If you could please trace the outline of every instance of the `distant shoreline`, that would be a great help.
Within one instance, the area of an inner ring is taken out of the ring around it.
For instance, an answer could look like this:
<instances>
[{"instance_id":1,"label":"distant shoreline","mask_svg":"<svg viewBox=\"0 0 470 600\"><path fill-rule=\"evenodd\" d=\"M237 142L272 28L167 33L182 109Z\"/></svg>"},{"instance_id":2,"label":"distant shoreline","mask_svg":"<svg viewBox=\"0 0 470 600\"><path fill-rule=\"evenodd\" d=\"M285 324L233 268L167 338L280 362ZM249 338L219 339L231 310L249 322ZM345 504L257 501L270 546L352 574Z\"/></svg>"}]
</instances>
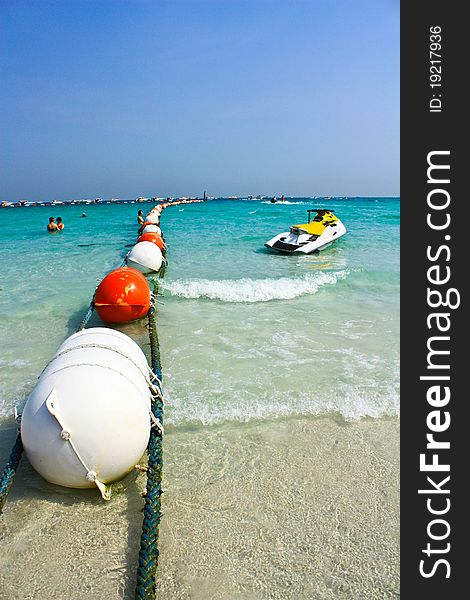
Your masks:
<instances>
[{"instance_id":1,"label":"distant shoreline","mask_svg":"<svg viewBox=\"0 0 470 600\"><path fill-rule=\"evenodd\" d=\"M156 197L150 198L120 199L105 199L97 198L93 200L87 199L60 201L56 200L40 202L28 201L17 201L15 202L5 201L0 204L0 208L21 208L43 206L49 207L54 206L94 205L101 204L139 204L165 202L174 203L184 200L203 200L203 198L195 197L168 197L166 198ZM400 200L400 196L335 196L331 197L319 196L285 196L285 200L299 200L316 201L320 200L335 201L360 199L365 200ZM231 196L219 196L217 197L207 197L206 200L231 200L254 201L266 200L273 196L241 196L237 197ZM281 204L281 200L277 200L275 204Z\"/></svg>"}]
</instances>

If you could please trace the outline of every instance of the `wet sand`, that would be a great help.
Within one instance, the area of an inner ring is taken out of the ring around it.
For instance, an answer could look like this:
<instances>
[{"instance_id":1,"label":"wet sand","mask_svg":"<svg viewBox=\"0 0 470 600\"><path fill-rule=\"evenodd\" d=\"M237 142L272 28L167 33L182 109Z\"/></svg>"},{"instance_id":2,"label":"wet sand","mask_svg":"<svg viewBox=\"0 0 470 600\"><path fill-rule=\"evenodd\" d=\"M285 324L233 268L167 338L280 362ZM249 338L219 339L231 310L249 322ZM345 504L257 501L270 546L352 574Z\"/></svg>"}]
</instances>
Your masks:
<instances>
[{"instance_id":1,"label":"wet sand","mask_svg":"<svg viewBox=\"0 0 470 600\"><path fill-rule=\"evenodd\" d=\"M165 438L163 517L160 533L160 559L157 583L159 600L282 599L304 600L379 599L399 598L399 420L381 419L346 422L341 418L298 417L240 424L229 423L210 427L168 428ZM142 516L144 476L127 482L128 488L105 504L95 491L68 490L45 483L23 459L0 523L0 599L133 598ZM0 456L4 463L15 438L13 428L0 430Z\"/></svg>"}]
</instances>

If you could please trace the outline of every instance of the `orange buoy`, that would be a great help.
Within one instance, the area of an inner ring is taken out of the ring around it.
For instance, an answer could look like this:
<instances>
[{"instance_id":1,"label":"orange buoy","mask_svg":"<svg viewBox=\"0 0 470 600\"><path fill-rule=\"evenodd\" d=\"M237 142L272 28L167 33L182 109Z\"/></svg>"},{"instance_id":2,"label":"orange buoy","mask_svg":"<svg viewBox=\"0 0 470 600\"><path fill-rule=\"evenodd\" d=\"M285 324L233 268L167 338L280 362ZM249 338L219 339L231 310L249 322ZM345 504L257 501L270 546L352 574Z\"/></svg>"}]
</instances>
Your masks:
<instances>
[{"instance_id":1,"label":"orange buoy","mask_svg":"<svg viewBox=\"0 0 470 600\"><path fill-rule=\"evenodd\" d=\"M150 290L149 285L144 275L136 269L128 267L123 267L111 271L101 282L95 291L94 305L100 317L104 322L111 323L119 323L131 321L144 317L148 312L150 305Z\"/></svg>"},{"instance_id":2,"label":"orange buoy","mask_svg":"<svg viewBox=\"0 0 470 600\"><path fill-rule=\"evenodd\" d=\"M144 234L143 234L138 238L137 242L147 241L155 243L162 251L164 244L162 237L158 234L153 232L148 232Z\"/></svg>"}]
</instances>

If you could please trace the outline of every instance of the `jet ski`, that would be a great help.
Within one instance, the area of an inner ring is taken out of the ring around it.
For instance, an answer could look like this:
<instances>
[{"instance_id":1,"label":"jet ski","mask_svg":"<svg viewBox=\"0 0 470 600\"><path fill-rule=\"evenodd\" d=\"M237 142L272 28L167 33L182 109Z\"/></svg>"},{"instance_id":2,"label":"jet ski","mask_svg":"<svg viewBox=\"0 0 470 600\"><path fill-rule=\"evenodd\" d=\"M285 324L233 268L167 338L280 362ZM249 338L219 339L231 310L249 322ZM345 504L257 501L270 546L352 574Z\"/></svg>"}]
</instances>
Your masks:
<instances>
[{"instance_id":1,"label":"jet ski","mask_svg":"<svg viewBox=\"0 0 470 600\"><path fill-rule=\"evenodd\" d=\"M325 249L333 244L347 232L346 228L339 218L333 214L335 211L327 209L312 209L307 211L308 215L308 223L291 226L290 231L281 233L277 235L264 244L265 246L282 253L293 254L306 254L317 253L321 250ZM313 219L310 217L314 213Z\"/></svg>"}]
</instances>

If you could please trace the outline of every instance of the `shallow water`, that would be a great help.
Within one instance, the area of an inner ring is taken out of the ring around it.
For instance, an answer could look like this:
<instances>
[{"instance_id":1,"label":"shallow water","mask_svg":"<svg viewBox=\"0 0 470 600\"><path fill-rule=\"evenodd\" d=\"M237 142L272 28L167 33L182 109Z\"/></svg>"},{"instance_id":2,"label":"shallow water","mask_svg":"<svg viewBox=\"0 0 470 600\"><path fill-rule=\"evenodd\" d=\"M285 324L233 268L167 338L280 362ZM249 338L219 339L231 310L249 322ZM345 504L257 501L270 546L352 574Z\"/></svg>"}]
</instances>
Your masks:
<instances>
[{"instance_id":1,"label":"shallow water","mask_svg":"<svg viewBox=\"0 0 470 600\"><path fill-rule=\"evenodd\" d=\"M398 435L399 199L353 199L290 199L285 203L221 200L166 209L161 223L169 248L169 268L162 283L158 319L166 403L164 519L160 536L159 598L395 598L398 593ZM38 376L62 341L75 331L86 311L96 285L109 270L120 265L136 232L137 204L86 206L87 218L81 218L84 206L0 209L0 251L4 259L0 280L0 391L1 461L5 462L14 439L13 408L23 405ZM128 480L126 491L105 505L94 491L71 491L44 482L23 459L0 525L2 538L0 598L132 598L141 522L143 476ZM335 208L349 231L335 246L318 255L294 257L271 254L262 245L275 234L305 220L307 207ZM148 351L145 323L139 322L119 327ZM44 229L49 215L61 215L67 228L60 234L48 235Z\"/></svg>"},{"instance_id":2,"label":"shallow water","mask_svg":"<svg viewBox=\"0 0 470 600\"><path fill-rule=\"evenodd\" d=\"M266 240L293 223L305 221L307 207L318 206L319 201L299 201L289 204L223 200L166 209L161 222L169 245L170 266L162 283L163 297L159 313L159 334L162 347L165 389L168 403L167 418L171 423L204 422L293 414L321 414L335 410L349 418L398 414L398 373L399 203L397 199L328 200L348 228L348 234L330 249L318 255L295 257L271 254L262 246ZM63 339L74 331L84 314L98 281L111 269L120 264L135 234L136 204L106 205L86 206L88 218L81 218L82 206L59 207L67 228L61 234L47 235L44 230L51 207L0 210L0 251L5 260L0 282L0 324L1 367L0 417L11 415L14 404L22 405L36 378Z\"/></svg>"},{"instance_id":3,"label":"shallow water","mask_svg":"<svg viewBox=\"0 0 470 600\"><path fill-rule=\"evenodd\" d=\"M350 422L324 417L292 417L242 423L231 422L207 427L169 427L165 435L165 459L163 513L159 542L160 556L157 584L158 600L276 599L311 600L393 599L399 597L399 520L398 423L396 419L375 419ZM23 460L0 524L0 598L7 600L39 599L133 599L142 516L144 477L128 478L126 491L104 504L95 492L67 490L47 483Z\"/></svg>"}]
</instances>

